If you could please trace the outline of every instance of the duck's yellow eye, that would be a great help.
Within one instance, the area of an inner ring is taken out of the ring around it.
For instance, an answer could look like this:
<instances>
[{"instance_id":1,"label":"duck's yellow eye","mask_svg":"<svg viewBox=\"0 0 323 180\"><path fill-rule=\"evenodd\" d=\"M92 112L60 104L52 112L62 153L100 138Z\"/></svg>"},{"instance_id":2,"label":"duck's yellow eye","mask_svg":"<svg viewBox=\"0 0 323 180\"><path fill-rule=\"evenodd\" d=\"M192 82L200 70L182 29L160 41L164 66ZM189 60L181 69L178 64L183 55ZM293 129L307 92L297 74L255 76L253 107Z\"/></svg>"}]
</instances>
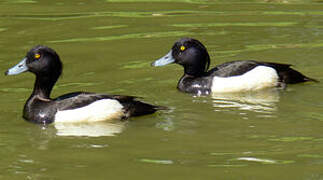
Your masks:
<instances>
[{"instance_id":1,"label":"duck's yellow eye","mask_svg":"<svg viewBox=\"0 0 323 180\"><path fill-rule=\"evenodd\" d=\"M186 48L183 44L180 48L181 51L184 51Z\"/></svg>"},{"instance_id":2,"label":"duck's yellow eye","mask_svg":"<svg viewBox=\"0 0 323 180\"><path fill-rule=\"evenodd\" d=\"M39 59L41 55L37 53L38 54L36 54L33 56L37 59Z\"/></svg>"}]
</instances>

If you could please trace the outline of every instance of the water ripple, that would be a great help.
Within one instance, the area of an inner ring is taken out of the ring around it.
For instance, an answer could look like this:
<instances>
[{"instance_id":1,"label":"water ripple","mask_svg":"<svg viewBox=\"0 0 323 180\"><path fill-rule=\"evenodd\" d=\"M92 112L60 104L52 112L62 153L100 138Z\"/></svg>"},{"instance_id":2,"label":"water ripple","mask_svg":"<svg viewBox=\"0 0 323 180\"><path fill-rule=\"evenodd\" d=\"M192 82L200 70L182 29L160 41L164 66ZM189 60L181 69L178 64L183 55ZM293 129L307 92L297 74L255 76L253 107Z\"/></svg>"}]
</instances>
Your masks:
<instances>
[{"instance_id":1,"label":"water ripple","mask_svg":"<svg viewBox=\"0 0 323 180\"><path fill-rule=\"evenodd\" d=\"M154 164L158 164L167 165L173 164L175 163L171 160L163 160L149 159L140 159L139 161L141 162Z\"/></svg>"},{"instance_id":2,"label":"water ripple","mask_svg":"<svg viewBox=\"0 0 323 180\"><path fill-rule=\"evenodd\" d=\"M103 26L93 27L90 29L97 30L102 30L109 29L124 28L129 26L126 25L113 25L109 26Z\"/></svg>"},{"instance_id":3,"label":"water ripple","mask_svg":"<svg viewBox=\"0 0 323 180\"><path fill-rule=\"evenodd\" d=\"M159 11L155 12L139 11L130 11L110 12L112 11L106 12L96 12L74 13L67 13L45 14L6 14L0 15L0 18L11 18L15 19L34 20L56 21L63 20L69 20L85 18L102 17L125 17L134 18L149 17L170 16L181 16L189 14L218 14L218 12L210 11L191 11L187 10L189 11Z\"/></svg>"},{"instance_id":4,"label":"water ripple","mask_svg":"<svg viewBox=\"0 0 323 180\"><path fill-rule=\"evenodd\" d=\"M216 51L215 53L210 52L211 55L214 54L218 57L221 57L234 56L240 53L245 52L260 51L274 49L285 49L304 48L319 48L323 47L323 41L316 41L318 42L302 43L291 43L273 44L261 44L245 45L244 48L245 49L229 50Z\"/></svg>"},{"instance_id":5,"label":"water ripple","mask_svg":"<svg viewBox=\"0 0 323 180\"><path fill-rule=\"evenodd\" d=\"M37 3L37 1L31 0L8 0L5 2L10 3Z\"/></svg>"},{"instance_id":6,"label":"water ripple","mask_svg":"<svg viewBox=\"0 0 323 180\"><path fill-rule=\"evenodd\" d=\"M299 23L297 22L253 22L238 22L234 23L205 23L187 24L173 24L170 26L179 27L225 27L229 26L248 27L283 27L296 25Z\"/></svg>"},{"instance_id":7,"label":"water ripple","mask_svg":"<svg viewBox=\"0 0 323 180\"><path fill-rule=\"evenodd\" d=\"M170 10L166 11L114 11L116 12L108 11L98 12L66 13L44 14L34 14L36 13L28 14L4 14L0 15L0 18L8 18L30 20L40 20L51 21L68 20L85 18L102 17L119 17L140 18L149 17L172 16L202 15L239 16L245 15L249 16L256 15L271 16L275 15L279 16L283 15L306 16L318 16L323 15L323 11L301 11L303 12L295 11L284 12L280 11L212 11L190 10ZM208 26L236 26L287 26L294 25L298 22L265 22L259 23L212 23ZM173 25L177 27L177 24ZM189 26L188 24L184 26Z\"/></svg>"},{"instance_id":8,"label":"water ripple","mask_svg":"<svg viewBox=\"0 0 323 180\"><path fill-rule=\"evenodd\" d=\"M295 163L295 161L291 160L280 160L266 159L262 158L250 157L240 157L238 158L233 159L231 160L241 161L256 162L258 162L262 164L286 164Z\"/></svg>"},{"instance_id":9,"label":"water ripple","mask_svg":"<svg viewBox=\"0 0 323 180\"><path fill-rule=\"evenodd\" d=\"M116 36L107 36L99 37L79 38L74 38L61 40L47 41L49 43L58 43L77 42L93 42L102 41L119 40L126 39L145 38L154 38L169 37L173 37L188 36L193 34L192 32L180 31L171 31L169 32L154 32L127 34Z\"/></svg>"}]
</instances>

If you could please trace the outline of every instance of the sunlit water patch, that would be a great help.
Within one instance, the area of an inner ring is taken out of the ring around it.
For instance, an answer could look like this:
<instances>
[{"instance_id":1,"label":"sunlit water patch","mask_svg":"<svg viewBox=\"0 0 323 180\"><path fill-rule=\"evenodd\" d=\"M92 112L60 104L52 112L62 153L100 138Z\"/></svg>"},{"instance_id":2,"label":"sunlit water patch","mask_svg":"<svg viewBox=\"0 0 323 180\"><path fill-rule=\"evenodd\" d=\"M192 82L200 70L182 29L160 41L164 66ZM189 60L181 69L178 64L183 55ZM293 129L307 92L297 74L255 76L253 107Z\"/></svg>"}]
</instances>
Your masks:
<instances>
[{"instance_id":1,"label":"sunlit water patch","mask_svg":"<svg viewBox=\"0 0 323 180\"><path fill-rule=\"evenodd\" d=\"M126 25L113 25L109 26L102 26L92 27L91 29L95 30L99 30L114 29L129 27Z\"/></svg>"},{"instance_id":2,"label":"sunlit water patch","mask_svg":"<svg viewBox=\"0 0 323 180\"><path fill-rule=\"evenodd\" d=\"M254 164L271 165L279 165L295 163L295 161L293 160L285 160L270 158L264 158L267 156L272 156L272 154L280 153L282 152L272 151L268 150L270 151L263 151L249 152L251 151L245 152L233 152L235 153L225 152L211 153L211 155L217 157L217 158L219 162L218 163L210 164L209 167L217 167L221 168L226 167L242 167L249 166ZM221 162L225 162L226 163L221 163Z\"/></svg>"},{"instance_id":3,"label":"sunlit water patch","mask_svg":"<svg viewBox=\"0 0 323 180\"><path fill-rule=\"evenodd\" d=\"M0 28L0 32L6 31L8 29L6 28Z\"/></svg>"},{"instance_id":4,"label":"sunlit water patch","mask_svg":"<svg viewBox=\"0 0 323 180\"><path fill-rule=\"evenodd\" d=\"M143 158L145 159L140 159L139 161L144 163L157 164L166 165L170 165L174 163L172 160L163 160L151 159Z\"/></svg>"},{"instance_id":5,"label":"sunlit water patch","mask_svg":"<svg viewBox=\"0 0 323 180\"><path fill-rule=\"evenodd\" d=\"M232 161L240 161L255 162L263 164L286 164L295 163L295 161L291 160L279 160L267 159L263 158L251 157L238 157L240 158L232 159Z\"/></svg>"},{"instance_id":6,"label":"sunlit water patch","mask_svg":"<svg viewBox=\"0 0 323 180\"><path fill-rule=\"evenodd\" d=\"M22 3L20 4L27 3L37 3L37 1L33 0L7 0L4 2L9 3Z\"/></svg>"}]
</instances>

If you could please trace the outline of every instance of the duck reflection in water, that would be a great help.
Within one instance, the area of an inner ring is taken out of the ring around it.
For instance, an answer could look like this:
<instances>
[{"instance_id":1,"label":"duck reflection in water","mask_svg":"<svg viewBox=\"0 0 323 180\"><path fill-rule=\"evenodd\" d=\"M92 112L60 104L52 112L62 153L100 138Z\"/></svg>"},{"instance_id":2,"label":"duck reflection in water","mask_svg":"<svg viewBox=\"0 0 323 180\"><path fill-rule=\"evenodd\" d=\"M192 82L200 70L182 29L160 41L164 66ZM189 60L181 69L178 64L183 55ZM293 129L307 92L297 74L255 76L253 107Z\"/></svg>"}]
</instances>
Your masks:
<instances>
[{"instance_id":1,"label":"duck reflection in water","mask_svg":"<svg viewBox=\"0 0 323 180\"><path fill-rule=\"evenodd\" d=\"M279 92L280 94L280 89L274 88L272 89L267 89L259 91L252 92L236 93L212 93L211 96L213 102L213 106L215 109L215 111L226 111L232 109L237 109L245 111L250 111L254 112L261 113L271 114L277 110L277 104L279 101L280 97Z\"/></svg>"},{"instance_id":2,"label":"duck reflection in water","mask_svg":"<svg viewBox=\"0 0 323 180\"><path fill-rule=\"evenodd\" d=\"M113 136L115 136L120 133L125 129L126 121L116 121L114 122L107 122L87 123L55 123L54 126L56 130L56 135L59 136L75 136L92 137Z\"/></svg>"}]
</instances>

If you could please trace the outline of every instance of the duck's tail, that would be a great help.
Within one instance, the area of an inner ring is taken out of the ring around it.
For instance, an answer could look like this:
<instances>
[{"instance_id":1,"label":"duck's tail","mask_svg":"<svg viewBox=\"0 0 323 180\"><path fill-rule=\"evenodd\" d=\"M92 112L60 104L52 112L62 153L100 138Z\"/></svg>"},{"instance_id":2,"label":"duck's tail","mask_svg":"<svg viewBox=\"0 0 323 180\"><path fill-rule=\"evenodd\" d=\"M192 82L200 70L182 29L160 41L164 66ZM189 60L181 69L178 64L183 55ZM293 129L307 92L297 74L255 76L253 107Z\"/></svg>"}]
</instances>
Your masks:
<instances>
[{"instance_id":1,"label":"duck's tail","mask_svg":"<svg viewBox=\"0 0 323 180\"><path fill-rule=\"evenodd\" d=\"M282 71L279 73L279 77L280 75L282 81L288 84L292 84L301 83L309 81L315 82L319 82L318 80L308 77L297 71L289 67L289 68L284 71Z\"/></svg>"},{"instance_id":2,"label":"duck's tail","mask_svg":"<svg viewBox=\"0 0 323 180\"><path fill-rule=\"evenodd\" d=\"M281 81L287 84L292 84L301 83L309 81L315 82L319 82L318 80L311 78L308 77L304 75L296 70L292 69L290 64L271 63L270 63L264 63L265 65L273 67L277 71Z\"/></svg>"},{"instance_id":3,"label":"duck's tail","mask_svg":"<svg viewBox=\"0 0 323 180\"><path fill-rule=\"evenodd\" d=\"M152 114L159 110L166 110L167 108L165 107L152 105L147 103L136 100L132 101L134 102L129 103L128 108L128 110L130 114L130 116L138 116Z\"/></svg>"},{"instance_id":4,"label":"duck's tail","mask_svg":"<svg viewBox=\"0 0 323 180\"><path fill-rule=\"evenodd\" d=\"M157 111L160 110L165 110L169 109L167 107L159 106L152 105L141 101L137 100L138 97L130 96L123 96L117 95L112 98L118 99L121 104L123 105L126 116L125 118L127 118L131 116L138 116L152 114Z\"/></svg>"}]
</instances>

